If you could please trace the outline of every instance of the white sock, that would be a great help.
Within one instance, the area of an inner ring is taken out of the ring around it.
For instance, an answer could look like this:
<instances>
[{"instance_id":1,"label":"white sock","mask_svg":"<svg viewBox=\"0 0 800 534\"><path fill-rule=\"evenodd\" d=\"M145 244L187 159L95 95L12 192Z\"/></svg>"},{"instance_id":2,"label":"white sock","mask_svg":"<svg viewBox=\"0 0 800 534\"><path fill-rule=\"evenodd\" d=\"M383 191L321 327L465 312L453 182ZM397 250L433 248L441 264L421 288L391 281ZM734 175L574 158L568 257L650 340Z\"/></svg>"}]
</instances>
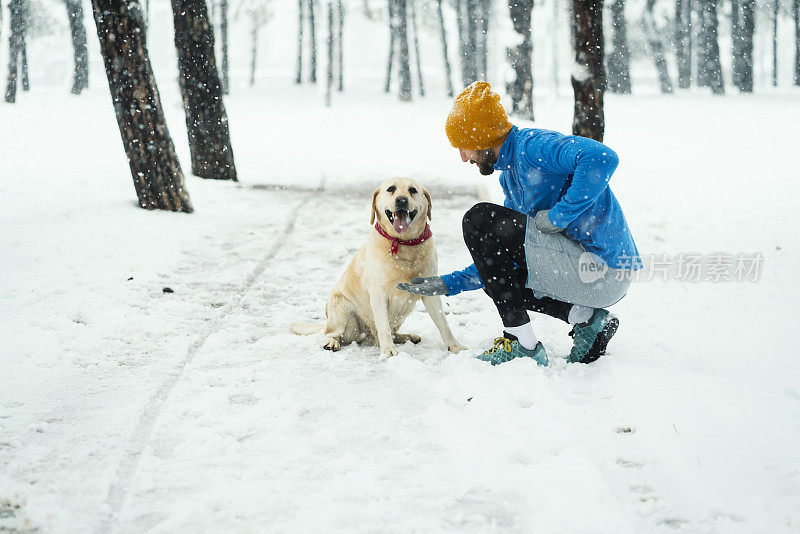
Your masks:
<instances>
[{"instance_id":1,"label":"white sock","mask_svg":"<svg viewBox=\"0 0 800 534\"><path fill-rule=\"evenodd\" d=\"M529 350L533 350L538 343L538 339L533 330L530 322L523 325L515 327L505 327L504 331L516 337L521 346Z\"/></svg>"},{"instance_id":2,"label":"white sock","mask_svg":"<svg viewBox=\"0 0 800 534\"><path fill-rule=\"evenodd\" d=\"M572 305L572 306L568 315L568 322L573 325L579 323L587 322L592 316L595 310L595 308L579 305Z\"/></svg>"}]
</instances>

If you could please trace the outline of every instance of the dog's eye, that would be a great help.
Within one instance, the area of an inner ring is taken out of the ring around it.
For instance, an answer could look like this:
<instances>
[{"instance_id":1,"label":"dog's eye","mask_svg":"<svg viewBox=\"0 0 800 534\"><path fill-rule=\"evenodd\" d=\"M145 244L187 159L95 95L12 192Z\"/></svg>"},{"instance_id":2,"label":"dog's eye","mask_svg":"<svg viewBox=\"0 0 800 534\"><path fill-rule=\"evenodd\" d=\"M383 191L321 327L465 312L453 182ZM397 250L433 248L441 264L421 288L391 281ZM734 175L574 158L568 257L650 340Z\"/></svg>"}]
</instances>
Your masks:
<instances>
[{"instance_id":1,"label":"dog's eye","mask_svg":"<svg viewBox=\"0 0 800 534\"><path fill-rule=\"evenodd\" d=\"M408 192L412 195L416 194L417 192L416 188L412 187L409 187Z\"/></svg>"},{"instance_id":2,"label":"dog's eye","mask_svg":"<svg viewBox=\"0 0 800 534\"><path fill-rule=\"evenodd\" d=\"M396 186L392 185L394 186L390 186L387 190L387 192L394 193L396 190Z\"/></svg>"}]
</instances>

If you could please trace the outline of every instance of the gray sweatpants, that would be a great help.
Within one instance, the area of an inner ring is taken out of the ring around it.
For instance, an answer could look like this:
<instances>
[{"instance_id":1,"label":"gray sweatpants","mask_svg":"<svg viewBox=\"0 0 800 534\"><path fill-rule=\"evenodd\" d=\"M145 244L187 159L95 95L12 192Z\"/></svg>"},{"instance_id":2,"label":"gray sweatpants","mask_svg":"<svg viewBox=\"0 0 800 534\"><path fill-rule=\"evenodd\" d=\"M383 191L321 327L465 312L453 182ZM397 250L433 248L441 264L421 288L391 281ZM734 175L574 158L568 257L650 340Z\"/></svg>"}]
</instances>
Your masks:
<instances>
[{"instance_id":1,"label":"gray sweatpants","mask_svg":"<svg viewBox=\"0 0 800 534\"><path fill-rule=\"evenodd\" d=\"M629 269L616 269L608 267L603 260L593 253L587 252L583 245L570 239L561 233L544 234L536 228L533 218L529 216L527 221L525 247L528 275L527 287L531 288L538 299L545 296L561 301L597 308L604 308L612 305L624 297L631 283L633 271Z\"/></svg>"}]
</instances>

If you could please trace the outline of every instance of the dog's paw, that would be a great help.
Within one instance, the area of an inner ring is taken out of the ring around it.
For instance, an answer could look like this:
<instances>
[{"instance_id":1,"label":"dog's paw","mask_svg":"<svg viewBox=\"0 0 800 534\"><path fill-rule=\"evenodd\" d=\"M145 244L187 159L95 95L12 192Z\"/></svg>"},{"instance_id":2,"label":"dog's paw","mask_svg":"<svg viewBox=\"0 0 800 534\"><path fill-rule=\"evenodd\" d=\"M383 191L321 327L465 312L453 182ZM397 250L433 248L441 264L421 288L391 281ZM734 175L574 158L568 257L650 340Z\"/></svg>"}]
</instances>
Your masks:
<instances>
[{"instance_id":1,"label":"dog's paw","mask_svg":"<svg viewBox=\"0 0 800 534\"><path fill-rule=\"evenodd\" d=\"M338 340L334 339L329 339L327 343L323 346L324 349L332 351L338 351L340 348L340 344Z\"/></svg>"},{"instance_id":2,"label":"dog's paw","mask_svg":"<svg viewBox=\"0 0 800 534\"><path fill-rule=\"evenodd\" d=\"M387 358L389 357L396 356L399 352L396 347L392 346L382 350L382 352Z\"/></svg>"},{"instance_id":3,"label":"dog's paw","mask_svg":"<svg viewBox=\"0 0 800 534\"><path fill-rule=\"evenodd\" d=\"M455 341L453 341L447 345L447 349L450 353L457 354L461 351L466 349L468 348Z\"/></svg>"},{"instance_id":4,"label":"dog's paw","mask_svg":"<svg viewBox=\"0 0 800 534\"><path fill-rule=\"evenodd\" d=\"M413 343L413 344L417 344L421 342L421 337L416 334L393 334L393 341L398 344L403 344L409 341Z\"/></svg>"}]
</instances>

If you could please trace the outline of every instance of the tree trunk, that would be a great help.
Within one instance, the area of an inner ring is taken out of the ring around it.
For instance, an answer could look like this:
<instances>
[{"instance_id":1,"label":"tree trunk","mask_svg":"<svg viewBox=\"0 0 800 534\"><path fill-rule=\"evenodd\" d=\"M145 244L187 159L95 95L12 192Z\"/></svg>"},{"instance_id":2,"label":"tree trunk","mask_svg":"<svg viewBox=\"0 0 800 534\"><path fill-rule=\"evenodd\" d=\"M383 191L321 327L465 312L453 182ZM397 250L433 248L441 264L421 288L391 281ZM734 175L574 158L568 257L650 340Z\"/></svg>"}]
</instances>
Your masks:
<instances>
[{"instance_id":1,"label":"tree trunk","mask_svg":"<svg viewBox=\"0 0 800 534\"><path fill-rule=\"evenodd\" d=\"M444 22L442 6L442 0L437 0L437 13L440 29L446 79L446 83L447 93L449 97L453 97L454 95L452 80L451 67L448 54L447 41L446 32Z\"/></svg>"},{"instance_id":2,"label":"tree trunk","mask_svg":"<svg viewBox=\"0 0 800 534\"><path fill-rule=\"evenodd\" d=\"M708 40L706 26L707 28L705 9L705 4L710 0L691 0L695 19L693 24L689 23L691 28L696 29L695 40L696 58L695 62L696 72L696 83L697 87L709 87L708 62L707 56L708 52Z\"/></svg>"},{"instance_id":3,"label":"tree trunk","mask_svg":"<svg viewBox=\"0 0 800 534\"><path fill-rule=\"evenodd\" d=\"M685 37L686 41L686 68L688 69L688 73L686 74L687 84L690 84L692 77L692 59L694 55L694 42L695 42L692 24L693 8L693 3L697 0L686 0L686 9L685 13L686 29ZM688 89L689 85L686 86Z\"/></svg>"},{"instance_id":4,"label":"tree trunk","mask_svg":"<svg viewBox=\"0 0 800 534\"><path fill-rule=\"evenodd\" d=\"M9 44L8 48L9 62L9 66L5 101L9 103L14 103L16 98L17 84L17 80L19 72L19 61L22 51L27 16L26 11L26 0L12 0L9 4Z\"/></svg>"},{"instance_id":5,"label":"tree trunk","mask_svg":"<svg viewBox=\"0 0 800 534\"><path fill-rule=\"evenodd\" d=\"M408 0L410 3L410 7L412 22L412 27L414 35L413 41L414 41L416 68L418 76L419 94L425 96L423 77L421 69L420 51L418 35L418 30L416 13L415 0Z\"/></svg>"},{"instance_id":6,"label":"tree trunk","mask_svg":"<svg viewBox=\"0 0 800 534\"><path fill-rule=\"evenodd\" d=\"M741 5L741 0L731 0L731 26L732 80L733 85L737 87L741 87L741 66L742 60L741 56L742 40L741 15L742 6Z\"/></svg>"},{"instance_id":7,"label":"tree trunk","mask_svg":"<svg viewBox=\"0 0 800 534\"><path fill-rule=\"evenodd\" d=\"M140 205L144 208L189 212L193 210L184 182L180 164L168 131L147 50L144 43L143 22L141 7L137 0L122 1L116 0L92 0L93 12L116 116Z\"/></svg>"},{"instance_id":8,"label":"tree trunk","mask_svg":"<svg viewBox=\"0 0 800 534\"><path fill-rule=\"evenodd\" d=\"M772 31L772 85L777 88L778 82L778 27L779 8L780 6L779 0L774 0L774 5L772 21L773 22Z\"/></svg>"},{"instance_id":9,"label":"tree trunk","mask_svg":"<svg viewBox=\"0 0 800 534\"><path fill-rule=\"evenodd\" d=\"M395 0L387 0L388 4L388 8L389 30L390 34L389 51L387 61L387 70L385 86L385 92L388 93L391 87L391 80L395 50L396 35L397 33L396 29L397 23L395 16L396 7L395 4Z\"/></svg>"},{"instance_id":10,"label":"tree trunk","mask_svg":"<svg viewBox=\"0 0 800 534\"><path fill-rule=\"evenodd\" d=\"M794 69L794 78L793 76L794 85L800 86L800 0L793 0L793 14L795 29L795 46Z\"/></svg>"},{"instance_id":11,"label":"tree trunk","mask_svg":"<svg viewBox=\"0 0 800 534\"><path fill-rule=\"evenodd\" d=\"M551 8L551 42L552 56L553 98L557 98L560 88L560 65L559 56L560 52L559 48L560 39L559 33L557 30L557 25L561 15L559 0L551 0L552 5Z\"/></svg>"},{"instance_id":12,"label":"tree trunk","mask_svg":"<svg viewBox=\"0 0 800 534\"><path fill-rule=\"evenodd\" d=\"M316 84L317 80L317 50L316 31L315 8L315 0L308 0L309 14L309 21L310 53L310 74L309 79L310 83Z\"/></svg>"},{"instance_id":13,"label":"tree trunk","mask_svg":"<svg viewBox=\"0 0 800 534\"><path fill-rule=\"evenodd\" d=\"M259 21L257 13L251 10L250 15L252 20L251 41L251 55L250 76L249 83L251 87L255 85L255 77L257 61L257 49L258 39Z\"/></svg>"},{"instance_id":14,"label":"tree trunk","mask_svg":"<svg viewBox=\"0 0 800 534\"><path fill-rule=\"evenodd\" d=\"M648 42L657 71L659 79L661 92L664 94L672 94L673 90L672 83L669 74L662 41L657 28L654 17L654 10L655 0L647 0L646 9L644 16L644 24Z\"/></svg>"},{"instance_id":15,"label":"tree trunk","mask_svg":"<svg viewBox=\"0 0 800 534\"><path fill-rule=\"evenodd\" d=\"M306 0L298 0L298 37L297 60L297 65L295 81L296 85L302 83L302 68L303 46L304 6Z\"/></svg>"},{"instance_id":16,"label":"tree trunk","mask_svg":"<svg viewBox=\"0 0 800 534\"><path fill-rule=\"evenodd\" d=\"M21 45L21 77L22 87L23 91L30 91L29 70L27 56L27 40L26 35L23 34Z\"/></svg>"},{"instance_id":17,"label":"tree trunk","mask_svg":"<svg viewBox=\"0 0 800 534\"><path fill-rule=\"evenodd\" d=\"M220 12L221 20L220 27L222 46L222 90L224 94L229 94L229 61L228 38L228 24L229 20L228 9L229 5L227 0L221 0L220 5Z\"/></svg>"},{"instance_id":18,"label":"tree trunk","mask_svg":"<svg viewBox=\"0 0 800 534\"><path fill-rule=\"evenodd\" d=\"M528 120L534 120L534 115L532 97L533 80L532 75L532 48L531 23L534 0L508 0L509 11L514 30L522 37L521 43L515 47L507 49L508 60L515 72L515 80L507 85L507 91L512 99L512 113Z\"/></svg>"},{"instance_id":19,"label":"tree trunk","mask_svg":"<svg viewBox=\"0 0 800 534\"><path fill-rule=\"evenodd\" d=\"M478 0L458 0L457 4L458 14L458 23L460 43L460 58L462 78L462 82L465 87L478 79L477 38L477 32L478 24L477 17L478 13L477 4Z\"/></svg>"},{"instance_id":20,"label":"tree trunk","mask_svg":"<svg viewBox=\"0 0 800 534\"><path fill-rule=\"evenodd\" d=\"M178 56L179 78L185 111L193 174L203 178L237 180L237 176L229 134L228 120L223 102L222 93L214 52L214 36L209 23L205 0L171 0L175 31L175 44Z\"/></svg>"},{"instance_id":21,"label":"tree trunk","mask_svg":"<svg viewBox=\"0 0 800 534\"><path fill-rule=\"evenodd\" d=\"M613 34L611 40L613 47L607 58L608 80L608 88L612 93L623 94L630 94L632 90L630 75L630 51L627 41L627 27L624 13L625 9L625 0L616 0L608 6L611 17Z\"/></svg>"},{"instance_id":22,"label":"tree trunk","mask_svg":"<svg viewBox=\"0 0 800 534\"><path fill-rule=\"evenodd\" d=\"M573 134L602 141L604 133L604 119L603 100L606 82L603 61L602 0L572 0L573 12L573 23L575 62L571 79L575 97L573 128Z\"/></svg>"},{"instance_id":23,"label":"tree trunk","mask_svg":"<svg viewBox=\"0 0 800 534\"><path fill-rule=\"evenodd\" d=\"M328 0L328 28L327 51L327 65L326 82L325 105L330 108L331 103L331 99L334 77L334 18L333 5L331 0Z\"/></svg>"},{"instance_id":24,"label":"tree trunk","mask_svg":"<svg viewBox=\"0 0 800 534\"><path fill-rule=\"evenodd\" d=\"M741 0L740 59L739 66L738 85L740 92L753 93L753 74L754 70L753 61L753 48L755 24L755 0Z\"/></svg>"},{"instance_id":25,"label":"tree trunk","mask_svg":"<svg viewBox=\"0 0 800 534\"><path fill-rule=\"evenodd\" d=\"M337 90L342 93L343 89L343 35L344 13L344 8L341 0L337 0L338 16L338 22L337 29L338 35L337 39L338 53L337 68L338 66L338 85Z\"/></svg>"},{"instance_id":26,"label":"tree trunk","mask_svg":"<svg viewBox=\"0 0 800 534\"><path fill-rule=\"evenodd\" d=\"M465 53L462 59L465 63L465 73L464 86L467 86L478 79L477 35L478 25L478 0L465 0L465 19L464 24L466 41L465 42Z\"/></svg>"},{"instance_id":27,"label":"tree trunk","mask_svg":"<svg viewBox=\"0 0 800 534\"><path fill-rule=\"evenodd\" d=\"M685 90L691 86L691 53L689 41L690 31L690 23L691 19L688 0L676 0L675 7L675 49L678 73L678 87Z\"/></svg>"},{"instance_id":28,"label":"tree trunk","mask_svg":"<svg viewBox=\"0 0 800 534\"><path fill-rule=\"evenodd\" d=\"M462 83L468 78L465 57L467 53L466 16L465 16L467 0L455 0L455 4L458 36L459 42L458 52L459 56L459 61L462 79Z\"/></svg>"},{"instance_id":29,"label":"tree trunk","mask_svg":"<svg viewBox=\"0 0 800 534\"><path fill-rule=\"evenodd\" d=\"M66 0L65 3L70 29L74 53L74 69L73 84L71 92L74 94L80 94L82 90L88 87L88 64L87 41L86 31L84 23L82 5L80 0Z\"/></svg>"},{"instance_id":30,"label":"tree trunk","mask_svg":"<svg viewBox=\"0 0 800 534\"><path fill-rule=\"evenodd\" d=\"M704 55L706 62L706 68L705 68L708 84L711 88L714 94L724 94L724 83L722 73L717 28L718 30L717 0L703 0L704 23L705 49Z\"/></svg>"},{"instance_id":31,"label":"tree trunk","mask_svg":"<svg viewBox=\"0 0 800 534\"><path fill-rule=\"evenodd\" d=\"M399 99L402 101L411 101L412 97L411 81L410 62L408 40L407 7L406 0L395 0L395 11L397 15L397 38L399 42L398 59Z\"/></svg>"},{"instance_id":32,"label":"tree trunk","mask_svg":"<svg viewBox=\"0 0 800 534\"><path fill-rule=\"evenodd\" d=\"M476 37L476 49L478 78L484 80L488 80L488 33L490 17L491 4L490 0L480 0L479 8L478 29L478 33Z\"/></svg>"}]
</instances>

